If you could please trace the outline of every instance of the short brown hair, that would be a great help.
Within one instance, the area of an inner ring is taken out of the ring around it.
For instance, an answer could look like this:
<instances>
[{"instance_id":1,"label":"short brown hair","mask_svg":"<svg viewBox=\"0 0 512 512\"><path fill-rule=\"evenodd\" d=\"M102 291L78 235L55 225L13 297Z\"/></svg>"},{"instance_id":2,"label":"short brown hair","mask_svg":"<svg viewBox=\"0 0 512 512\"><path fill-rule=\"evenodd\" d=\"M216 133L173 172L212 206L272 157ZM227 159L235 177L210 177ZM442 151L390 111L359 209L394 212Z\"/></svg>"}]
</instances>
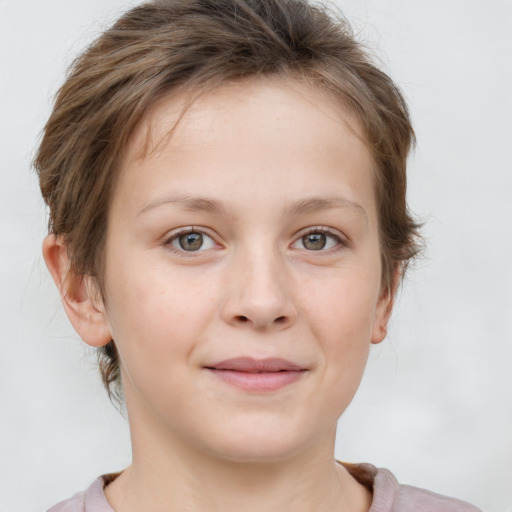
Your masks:
<instances>
[{"instance_id":1,"label":"short brown hair","mask_svg":"<svg viewBox=\"0 0 512 512\"><path fill-rule=\"evenodd\" d=\"M400 91L388 76L374 65L369 56L355 39L347 22L342 16L305 0L153 0L133 8L108 29L73 63L66 80L57 95L53 111L47 123L34 164L39 176L42 194L49 207L49 231L63 238L69 251L72 273L94 276L103 294L103 255L109 206L121 157L128 140L138 122L156 100L175 89L203 91L229 81L276 74L296 77L330 91L355 114L361 125L366 143L375 163L381 251L383 288L390 289L397 268L403 273L408 262L418 251L418 226L409 215L406 202L406 161L414 136L406 104ZM120 374L116 347L113 340L98 352L103 382L109 392L120 390Z\"/></svg>"}]
</instances>

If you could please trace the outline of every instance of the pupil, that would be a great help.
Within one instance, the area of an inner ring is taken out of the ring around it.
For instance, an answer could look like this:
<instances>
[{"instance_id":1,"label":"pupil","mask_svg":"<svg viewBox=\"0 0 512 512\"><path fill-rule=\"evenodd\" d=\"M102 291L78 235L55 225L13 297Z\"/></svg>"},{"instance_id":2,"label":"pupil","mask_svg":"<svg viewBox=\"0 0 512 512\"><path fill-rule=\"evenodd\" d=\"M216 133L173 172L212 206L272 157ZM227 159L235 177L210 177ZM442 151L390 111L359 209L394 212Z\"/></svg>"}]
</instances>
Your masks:
<instances>
[{"instance_id":1,"label":"pupil","mask_svg":"<svg viewBox=\"0 0 512 512\"><path fill-rule=\"evenodd\" d=\"M198 233L188 233L180 236L179 239L179 244L182 249L188 251L194 251L200 249L203 243L203 238L202 234Z\"/></svg>"},{"instance_id":2,"label":"pupil","mask_svg":"<svg viewBox=\"0 0 512 512\"><path fill-rule=\"evenodd\" d=\"M326 244L326 238L325 234L321 233L313 233L315 234L310 234L303 237L303 243L305 248L313 250L320 250L324 248Z\"/></svg>"}]
</instances>

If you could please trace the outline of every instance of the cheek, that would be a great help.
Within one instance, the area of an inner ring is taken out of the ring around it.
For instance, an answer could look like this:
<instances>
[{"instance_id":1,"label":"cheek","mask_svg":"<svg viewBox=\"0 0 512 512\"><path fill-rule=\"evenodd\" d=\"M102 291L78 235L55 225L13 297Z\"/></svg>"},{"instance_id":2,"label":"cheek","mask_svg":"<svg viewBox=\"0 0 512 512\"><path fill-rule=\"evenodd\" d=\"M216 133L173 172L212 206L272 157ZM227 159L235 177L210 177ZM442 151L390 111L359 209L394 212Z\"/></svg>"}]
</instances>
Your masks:
<instances>
[{"instance_id":1,"label":"cheek","mask_svg":"<svg viewBox=\"0 0 512 512\"><path fill-rule=\"evenodd\" d=\"M211 302L205 294L190 292L186 283L171 280L163 272L153 271L134 274L119 273L120 279L110 287L110 302L109 319L112 324L112 334L119 353L125 396L128 404L138 403L141 397L150 408L164 407L170 411L179 411L179 415L185 414L187 401L191 399L187 382L193 376L189 370L195 348L201 343L205 320L209 314L207 305Z\"/></svg>"},{"instance_id":2,"label":"cheek","mask_svg":"<svg viewBox=\"0 0 512 512\"><path fill-rule=\"evenodd\" d=\"M312 325L318 332L320 339L336 339L343 340L343 344L351 344L363 339L370 340L371 330L380 287L379 277L377 273L372 276L367 267L348 266L330 273L321 279L317 279L305 286L302 301L304 311L311 320Z\"/></svg>"},{"instance_id":3,"label":"cheek","mask_svg":"<svg viewBox=\"0 0 512 512\"><path fill-rule=\"evenodd\" d=\"M200 334L213 312L213 301L208 288L200 288L192 277L187 278L184 272L172 272L164 265L142 265L138 261L125 261L122 265L117 265L117 270L107 289L108 303L108 315L114 340L117 345L123 362L128 366L132 360L142 365L143 360L154 365L164 361L170 361L187 354L200 339Z\"/></svg>"},{"instance_id":4,"label":"cheek","mask_svg":"<svg viewBox=\"0 0 512 512\"><path fill-rule=\"evenodd\" d=\"M354 397L361 382L368 359L371 344L372 308L365 304L363 308L359 307L353 297L338 297L336 306L333 306L331 320L325 323L325 332L323 348L323 356L324 372L323 377L325 393L322 408L326 416L337 419L342 415Z\"/></svg>"},{"instance_id":5,"label":"cheek","mask_svg":"<svg viewBox=\"0 0 512 512\"><path fill-rule=\"evenodd\" d=\"M341 413L353 397L361 380L370 350L372 329L378 292L377 279L365 279L365 275L353 267L324 282L322 286L318 286L304 297L304 310L309 311L310 325L315 339L319 341L322 357L322 364L325 369L324 377L329 396L326 403L339 404L339 412Z\"/></svg>"}]
</instances>

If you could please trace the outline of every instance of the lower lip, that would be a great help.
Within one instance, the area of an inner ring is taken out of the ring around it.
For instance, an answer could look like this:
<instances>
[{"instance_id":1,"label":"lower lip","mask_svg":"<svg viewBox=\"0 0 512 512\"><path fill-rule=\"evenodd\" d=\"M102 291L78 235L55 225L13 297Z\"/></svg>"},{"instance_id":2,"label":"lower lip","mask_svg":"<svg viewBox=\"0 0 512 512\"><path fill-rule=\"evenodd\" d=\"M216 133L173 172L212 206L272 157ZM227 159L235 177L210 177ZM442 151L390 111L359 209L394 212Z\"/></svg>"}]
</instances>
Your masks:
<instances>
[{"instance_id":1,"label":"lower lip","mask_svg":"<svg viewBox=\"0 0 512 512\"><path fill-rule=\"evenodd\" d=\"M223 381L235 387L250 391L258 392L273 391L280 389L299 380L303 375L305 371L289 371L267 372L246 372L230 370L221 370L209 369L210 372Z\"/></svg>"}]
</instances>

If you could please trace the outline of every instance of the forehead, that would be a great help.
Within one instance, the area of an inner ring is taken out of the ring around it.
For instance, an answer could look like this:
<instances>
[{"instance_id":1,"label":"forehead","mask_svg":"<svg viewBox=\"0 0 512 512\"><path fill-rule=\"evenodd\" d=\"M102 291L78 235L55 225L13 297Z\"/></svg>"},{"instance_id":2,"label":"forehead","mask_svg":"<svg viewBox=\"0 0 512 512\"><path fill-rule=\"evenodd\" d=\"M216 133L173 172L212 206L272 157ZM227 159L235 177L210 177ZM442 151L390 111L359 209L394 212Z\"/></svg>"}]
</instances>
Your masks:
<instances>
[{"instance_id":1,"label":"forehead","mask_svg":"<svg viewBox=\"0 0 512 512\"><path fill-rule=\"evenodd\" d=\"M223 83L212 90L207 88L195 94L180 90L174 91L156 101L148 110L133 132L125 154L125 162L157 154L172 140L173 151L196 145L203 146L208 142L207 138L216 131L226 144L236 139L237 144L249 123L258 123L261 133L287 135L286 142L302 145L306 139L320 151L327 149L328 144L334 140L337 145L346 141L352 143L355 137L365 147L366 142L359 120L334 94L306 80L299 80L293 77L275 75ZM311 132L316 132L319 136L311 137ZM351 141L346 140L349 131ZM357 147L364 151L360 143Z\"/></svg>"},{"instance_id":2,"label":"forehead","mask_svg":"<svg viewBox=\"0 0 512 512\"><path fill-rule=\"evenodd\" d=\"M269 77L225 84L211 91L205 92L190 102L190 95L180 92L160 99L147 113L136 128L128 144L121 167L120 180L121 190L142 201L146 195L155 200L159 193L190 193L187 187L200 185L203 195L219 194L219 184L229 185L231 190L238 183L237 194L245 193L244 188L254 188L255 184L265 183L268 188L260 187L270 197L282 202L293 201L299 196L312 196L310 188L315 187L317 196L331 196L334 184L342 188L342 196L359 203L357 196L362 190L374 203L373 188L373 164L362 138L358 121L334 96L318 88L294 79L279 77ZM376 210L372 203L369 210ZM119 191L114 194L115 201Z\"/></svg>"}]
</instances>

